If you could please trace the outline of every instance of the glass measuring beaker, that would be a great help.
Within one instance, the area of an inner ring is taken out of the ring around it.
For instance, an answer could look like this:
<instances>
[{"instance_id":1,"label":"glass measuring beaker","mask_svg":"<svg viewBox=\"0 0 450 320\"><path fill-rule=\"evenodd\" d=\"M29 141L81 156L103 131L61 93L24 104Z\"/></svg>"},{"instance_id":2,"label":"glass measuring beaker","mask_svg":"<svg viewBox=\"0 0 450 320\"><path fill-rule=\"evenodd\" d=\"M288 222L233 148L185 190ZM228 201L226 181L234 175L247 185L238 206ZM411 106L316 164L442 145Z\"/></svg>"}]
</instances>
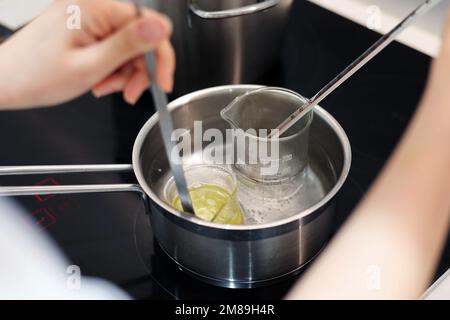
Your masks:
<instances>
[{"instance_id":1,"label":"glass measuring beaker","mask_svg":"<svg viewBox=\"0 0 450 320\"><path fill-rule=\"evenodd\" d=\"M306 167L308 160L309 136L309 128L313 118L313 111L306 115L284 134L277 138L268 138L268 134L294 112L307 102L305 98L295 92L282 88L264 87L246 93L238 97L229 105L221 111L221 115L232 127L234 134L233 144L235 157L234 166L238 172L251 179L267 183L274 182L278 183L289 179L297 175Z\"/></svg>"},{"instance_id":2,"label":"glass measuring beaker","mask_svg":"<svg viewBox=\"0 0 450 320\"><path fill-rule=\"evenodd\" d=\"M238 225L244 223L244 217L237 195L237 181L233 172L228 168L224 166L214 165L202 165L193 165L185 169L185 174L194 209L195 215L203 220L222 224L234 224ZM180 211L182 207L173 176L167 183L164 192L164 196L167 202L176 209Z\"/></svg>"}]
</instances>

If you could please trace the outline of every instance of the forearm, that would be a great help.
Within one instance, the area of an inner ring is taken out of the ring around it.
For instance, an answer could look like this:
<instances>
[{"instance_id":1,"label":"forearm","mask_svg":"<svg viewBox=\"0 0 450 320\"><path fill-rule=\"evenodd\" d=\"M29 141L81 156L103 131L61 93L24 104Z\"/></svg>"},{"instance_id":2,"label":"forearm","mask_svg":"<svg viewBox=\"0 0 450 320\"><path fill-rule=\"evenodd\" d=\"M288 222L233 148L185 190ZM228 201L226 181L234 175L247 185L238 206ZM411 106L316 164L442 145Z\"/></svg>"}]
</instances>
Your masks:
<instances>
[{"instance_id":1,"label":"forearm","mask_svg":"<svg viewBox=\"0 0 450 320\"><path fill-rule=\"evenodd\" d=\"M450 94L448 89L450 64L448 59L441 59L435 63L430 85L413 122L397 150L380 177L361 204L321 257L302 281L298 287L291 292L290 298L417 298L423 293L431 278L447 235L450 211Z\"/></svg>"},{"instance_id":2,"label":"forearm","mask_svg":"<svg viewBox=\"0 0 450 320\"><path fill-rule=\"evenodd\" d=\"M0 45L0 110L11 109L17 102L17 96L20 95L14 85L15 79L15 75L14 70L11 70L11 66L8 62L8 55L5 48L5 44Z\"/></svg>"},{"instance_id":3,"label":"forearm","mask_svg":"<svg viewBox=\"0 0 450 320\"><path fill-rule=\"evenodd\" d=\"M41 101L41 97L52 94L52 88L46 87L45 82L45 77L49 75L37 71L44 60L42 56L38 53L33 53L33 48L27 48L20 44L17 38L22 35L30 37L34 37L33 30L23 29L0 45L0 110L13 110L34 107L38 107ZM47 45L43 41L42 46Z\"/></svg>"},{"instance_id":4,"label":"forearm","mask_svg":"<svg viewBox=\"0 0 450 320\"><path fill-rule=\"evenodd\" d=\"M33 43L26 43L32 39L42 38L41 32L50 29L51 20L48 24L45 17L40 20L35 20L12 36L0 46L0 110L13 110L46 106L50 105L47 101L58 95L57 85L63 81L61 78L59 82L51 81L52 77L56 77L56 70L49 67L60 65L63 70L65 66L60 62L65 58L60 56L55 57L51 55L52 50L56 51L55 44L47 38L41 39L39 51L33 48ZM70 72L67 72L66 79L72 79Z\"/></svg>"}]
</instances>

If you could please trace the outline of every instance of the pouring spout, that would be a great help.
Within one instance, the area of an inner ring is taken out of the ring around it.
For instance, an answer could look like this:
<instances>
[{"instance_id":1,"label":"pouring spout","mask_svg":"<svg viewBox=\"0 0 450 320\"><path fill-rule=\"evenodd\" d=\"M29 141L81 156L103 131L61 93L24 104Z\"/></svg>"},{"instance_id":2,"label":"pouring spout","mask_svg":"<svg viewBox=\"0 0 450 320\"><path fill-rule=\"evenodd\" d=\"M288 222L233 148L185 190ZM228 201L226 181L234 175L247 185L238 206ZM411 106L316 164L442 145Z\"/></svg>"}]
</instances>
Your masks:
<instances>
[{"instance_id":1,"label":"pouring spout","mask_svg":"<svg viewBox=\"0 0 450 320\"><path fill-rule=\"evenodd\" d=\"M236 98L228 105L220 111L220 116L221 114L222 119L229 123L232 128L235 129L239 128L239 124L235 121L239 118L238 112L236 112L236 108L235 107L236 103L239 98L240 97Z\"/></svg>"}]
</instances>

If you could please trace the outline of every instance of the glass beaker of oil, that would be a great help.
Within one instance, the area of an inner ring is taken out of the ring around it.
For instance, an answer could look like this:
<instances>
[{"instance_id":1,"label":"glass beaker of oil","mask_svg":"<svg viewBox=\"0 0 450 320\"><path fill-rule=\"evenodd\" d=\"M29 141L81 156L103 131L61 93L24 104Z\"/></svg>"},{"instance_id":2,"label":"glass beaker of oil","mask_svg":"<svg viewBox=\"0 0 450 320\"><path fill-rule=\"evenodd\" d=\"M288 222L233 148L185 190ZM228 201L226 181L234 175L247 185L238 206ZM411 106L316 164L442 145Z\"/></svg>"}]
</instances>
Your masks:
<instances>
[{"instance_id":1,"label":"glass beaker of oil","mask_svg":"<svg viewBox=\"0 0 450 320\"><path fill-rule=\"evenodd\" d=\"M239 225L244 223L244 217L237 195L237 180L231 169L225 166L200 164L201 165L195 165L185 168L185 174L194 209L195 216L206 221L223 224L230 224ZM180 198L177 191L173 177L168 182L164 190L164 196L166 200L171 206L180 211L182 209Z\"/></svg>"}]
</instances>

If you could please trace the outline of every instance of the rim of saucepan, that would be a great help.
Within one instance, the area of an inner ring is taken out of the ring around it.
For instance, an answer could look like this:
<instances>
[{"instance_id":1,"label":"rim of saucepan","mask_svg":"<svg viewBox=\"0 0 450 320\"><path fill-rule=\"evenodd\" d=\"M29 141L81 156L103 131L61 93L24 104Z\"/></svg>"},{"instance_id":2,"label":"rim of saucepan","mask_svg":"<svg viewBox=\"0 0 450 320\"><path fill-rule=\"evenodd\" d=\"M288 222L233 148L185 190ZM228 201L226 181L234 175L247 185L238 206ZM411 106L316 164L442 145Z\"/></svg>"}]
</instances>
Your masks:
<instances>
[{"instance_id":1,"label":"rim of saucepan","mask_svg":"<svg viewBox=\"0 0 450 320\"><path fill-rule=\"evenodd\" d=\"M304 218L320 209L333 199L348 177L351 165L351 149L349 140L344 130L334 118L329 113L317 105L314 112L320 114L335 131L343 147L344 157L343 167L338 179L334 186L326 195L323 199L314 205L290 217L268 223L249 225L230 225L218 224L202 220L194 216L190 216L175 209L158 197L148 185L143 174L139 158L141 149L147 136L149 131L158 123L159 119L157 112L152 116L142 128L137 137L134 145L132 159L134 171L139 184L150 198L163 209L177 217L188 222L210 228L227 231L244 231L266 229L285 225ZM263 87L256 85L228 85L226 86L218 86L200 90L183 96L171 102L168 106L170 111L183 106L188 103L202 98L214 93L226 91L232 92L237 89L251 90Z\"/></svg>"}]
</instances>

